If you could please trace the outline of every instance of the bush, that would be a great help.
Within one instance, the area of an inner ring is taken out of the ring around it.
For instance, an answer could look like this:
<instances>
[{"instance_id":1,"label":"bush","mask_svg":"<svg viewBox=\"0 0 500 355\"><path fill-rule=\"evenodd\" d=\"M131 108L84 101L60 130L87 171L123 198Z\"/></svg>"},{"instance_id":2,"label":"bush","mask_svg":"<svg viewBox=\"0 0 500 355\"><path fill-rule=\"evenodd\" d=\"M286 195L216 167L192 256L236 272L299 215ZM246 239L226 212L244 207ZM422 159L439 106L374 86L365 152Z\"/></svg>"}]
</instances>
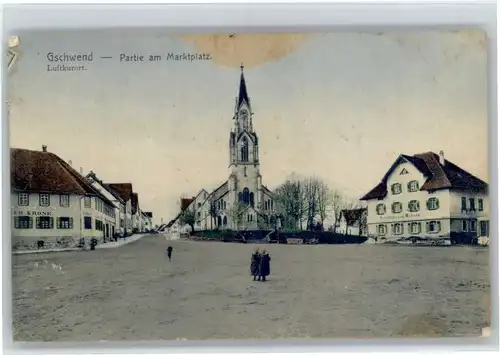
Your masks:
<instances>
[{"instance_id":1,"label":"bush","mask_svg":"<svg viewBox=\"0 0 500 355\"><path fill-rule=\"evenodd\" d=\"M40 249L44 247L44 241L42 240L38 240L37 243L37 248Z\"/></svg>"}]
</instances>

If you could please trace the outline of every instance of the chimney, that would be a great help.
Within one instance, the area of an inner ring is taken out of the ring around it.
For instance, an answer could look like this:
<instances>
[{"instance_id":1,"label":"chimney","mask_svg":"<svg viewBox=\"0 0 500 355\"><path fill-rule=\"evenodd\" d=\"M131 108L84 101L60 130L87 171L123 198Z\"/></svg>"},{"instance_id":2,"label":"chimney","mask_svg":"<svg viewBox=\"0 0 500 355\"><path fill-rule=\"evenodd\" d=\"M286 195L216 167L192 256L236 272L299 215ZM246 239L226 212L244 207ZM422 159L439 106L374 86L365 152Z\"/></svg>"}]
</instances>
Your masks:
<instances>
[{"instance_id":1,"label":"chimney","mask_svg":"<svg viewBox=\"0 0 500 355\"><path fill-rule=\"evenodd\" d=\"M68 163L72 168L72 160L69 160Z\"/></svg>"},{"instance_id":2,"label":"chimney","mask_svg":"<svg viewBox=\"0 0 500 355\"><path fill-rule=\"evenodd\" d=\"M80 173L83 177L83 167L80 167Z\"/></svg>"},{"instance_id":3,"label":"chimney","mask_svg":"<svg viewBox=\"0 0 500 355\"><path fill-rule=\"evenodd\" d=\"M443 166L445 165L445 161L444 152L443 150L440 150L439 155L439 163Z\"/></svg>"},{"instance_id":4,"label":"chimney","mask_svg":"<svg viewBox=\"0 0 500 355\"><path fill-rule=\"evenodd\" d=\"M47 145L42 145L42 150L43 152L47 152Z\"/></svg>"}]
</instances>

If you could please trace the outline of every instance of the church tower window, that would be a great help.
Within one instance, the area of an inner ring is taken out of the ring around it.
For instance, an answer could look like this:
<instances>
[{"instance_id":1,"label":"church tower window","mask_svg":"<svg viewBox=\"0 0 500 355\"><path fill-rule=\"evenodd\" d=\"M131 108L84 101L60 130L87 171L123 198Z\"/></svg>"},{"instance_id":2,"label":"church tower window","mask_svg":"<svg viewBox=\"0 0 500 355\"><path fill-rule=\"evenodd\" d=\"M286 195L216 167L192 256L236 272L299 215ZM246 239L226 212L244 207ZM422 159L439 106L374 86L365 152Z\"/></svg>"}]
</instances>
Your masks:
<instances>
[{"instance_id":1,"label":"church tower window","mask_svg":"<svg viewBox=\"0 0 500 355\"><path fill-rule=\"evenodd\" d=\"M244 137L242 141L241 152L241 161L244 162L248 162L248 142L246 137Z\"/></svg>"},{"instance_id":2,"label":"church tower window","mask_svg":"<svg viewBox=\"0 0 500 355\"><path fill-rule=\"evenodd\" d=\"M254 206L254 194L255 193L251 192L249 198L250 196L250 204L253 208Z\"/></svg>"},{"instance_id":3,"label":"church tower window","mask_svg":"<svg viewBox=\"0 0 500 355\"><path fill-rule=\"evenodd\" d=\"M226 226L227 224L227 216L224 216L223 221L223 225Z\"/></svg>"},{"instance_id":4,"label":"church tower window","mask_svg":"<svg viewBox=\"0 0 500 355\"><path fill-rule=\"evenodd\" d=\"M249 190L248 188L244 188L243 193L243 203L245 204L249 204L250 202L250 195Z\"/></svg>"}]
</instances>

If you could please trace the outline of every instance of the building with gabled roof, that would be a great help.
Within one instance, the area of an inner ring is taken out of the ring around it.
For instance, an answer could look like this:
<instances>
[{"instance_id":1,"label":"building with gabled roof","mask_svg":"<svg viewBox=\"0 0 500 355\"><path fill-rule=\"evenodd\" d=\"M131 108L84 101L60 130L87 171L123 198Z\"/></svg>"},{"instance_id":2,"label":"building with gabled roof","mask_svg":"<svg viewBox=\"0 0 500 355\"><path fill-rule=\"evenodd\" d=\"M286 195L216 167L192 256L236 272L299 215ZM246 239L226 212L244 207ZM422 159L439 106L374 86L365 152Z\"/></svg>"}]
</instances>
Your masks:
<instances>
[{"instance_id":1,"label":"building with gabled roof","mask_svg":"<svg viewBox=\"0 0 500 355\"><path fill-rule=\"evenodd\" d=\"M68 163L55 154L47 151L47 147L43 146L41 151L15 148L11 148L11 203L13 248L34 248L42 244L46 247L61 247L74 246L82 241L86 243L93 237L101 241L116 227L114 206L111 200L97 189Z\"/></svg>"},{"instance_id":2,"label":"building with gabled roof","mask_svg":"<svg viewBox=\"0 0 500 355\"><path fill-rule=\"evenodd\" d=\"M489 211L488 184L455 164L445 159L443 150L438 154L431 152L412 155L400 154L379 183L360 199L368 202L368 230L370 235L385 239L397 239L414 237L437 238L448 238L458 236L462 239L473 239L478 236L489 236Z\"/></svg>"},{"instance_id":3,"label":"building with gabled roof","mask_svg":"<svg viewBox=\"0 0 500 355\"><path fill-rule=\"evenodd\" d=\"M128 235L132 233L133 228L132 213L132 202L133 188L132 183L109 183L104 186L115 194L119 196L125 203L125 208L123 214L123 223L121 223L120 234Z\"/></svg>"},{"instance_id":4,"label":"building with gabled roof","mask_svg":"<svg viewBox=\"0 0 500 355\"><path fill-rule=\"evenodd\" d=\"M219 228L249 230L260 229L262 223L267 223L274 210L274 198L272 193L262 182L262 176L260 172L259 141L253 126L253 113L242 65L238 93L236 98L233 118L233 128L229 134L229 178L210 190L201 189L197 195L191 198L181 198L181 212L190 209L195 216L195 229L199 230ZM179 220L180 215L168 224L172 225Z\"/></svg>"}]
</instances>

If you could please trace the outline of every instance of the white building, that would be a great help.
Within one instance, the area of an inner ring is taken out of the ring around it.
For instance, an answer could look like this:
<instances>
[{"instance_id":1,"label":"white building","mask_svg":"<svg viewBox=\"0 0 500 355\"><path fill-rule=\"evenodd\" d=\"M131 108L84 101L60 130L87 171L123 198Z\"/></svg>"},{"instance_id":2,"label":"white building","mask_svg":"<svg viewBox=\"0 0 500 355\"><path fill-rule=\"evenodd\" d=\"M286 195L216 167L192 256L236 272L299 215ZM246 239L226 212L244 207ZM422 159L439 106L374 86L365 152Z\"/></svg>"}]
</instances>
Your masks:
<instances>
[{"instance_id":1,"label":"white building","mask_svg":"<svg viewBox=\"0 0 500 355\"><path fill-rule=\"evenodd\" d=\"M368 232L367 229L367 208L358 208L356 209L346 209L341 211L339 226L336 230L337 233L347 235L362 236L366 236Z\"/></svg>"},{"instance_id":2,"label":"white building","mask_svg":"<svg viewBox=\"0 0 500 355\"><path fill-rule=\"evenodd\" d=\"M400 155L393 164L379 183L361 199L368 202L368 234L383 239L399 239L403 237L451 238L451 241L470 240L479 235L489 234L489 213L488 184L445 159L442 150L439 155L429 152L411 156L405 155Z\"/></svg>"},{"instance_id":3,"label":"white building","mask_svg":"<svg viewBox=\"0 0 500 355\"><path fill-rule=\"evenodd\" d=\"M98 178L96 174L92 171L85 177L92 185L97 190L113 203L114 207L115 223L109 232L109 236L112 237L116 234L120 235L120 230L121 222L124 218L122 213L125 209L125 203L120 196L116 193Z\"/></svg>"},{"instance_id":4,"label":"white building","mask_svg":"<svg viewBox=\"0 0 500 355\"><path fill-rule=\"evenodd\" d=\"M45 145L41 151L11 148L11 204L13 248L35 248L43 243L43 247L74 247L82 243L88 243L93 236L101 243L108 232L115 228L115 211L113 203L96 189L80 174L61 158L50 152L48 152Z\"/></svg>"},{"instance_id":5,"label":"white building","mask_svg":"<svg viewBox=\"0 0 500 355\"><path fill-rule=\"evenodd\" d=\"M233 119L234 126L229 136L229 178L210 192L204 188L194 197L183 201L191 200L187 206L181 206L181 211L187 211L195 215L195 230L213 229L217 228L246 230L259 229L263 222L268 223L275 210L272 192L262 183L262 176L260 172L259 149L258 137L253 126L253 111L247 91L242 65L239 88L239 92L236 102Z\"/></svg>"}]
</instances>

